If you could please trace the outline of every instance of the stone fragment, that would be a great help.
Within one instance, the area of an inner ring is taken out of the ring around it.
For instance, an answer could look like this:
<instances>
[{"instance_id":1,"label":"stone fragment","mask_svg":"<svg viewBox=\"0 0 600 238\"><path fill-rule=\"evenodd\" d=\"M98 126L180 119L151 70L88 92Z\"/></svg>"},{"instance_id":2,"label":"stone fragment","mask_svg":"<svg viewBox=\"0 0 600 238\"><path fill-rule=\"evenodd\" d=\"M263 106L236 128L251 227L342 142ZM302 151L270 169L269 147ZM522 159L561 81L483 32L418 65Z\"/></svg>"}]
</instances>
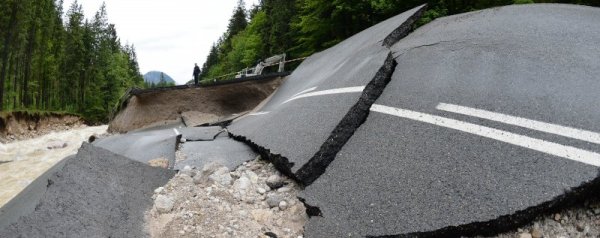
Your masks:
<instances>
[{"instance_id":1,"label":"stone fragment","mask_svg":"<svg viewBox=\"0 0 600 238\"><path fill-rule=\"evenodd\" d=\"M220 184L224 186L228 186L232 184L233 179L229 173L229 169L226 167L222 167L218 169L213 173L209 176L209 180L210 180L216 183Z\"/></svg>"},{"instance_id":2,"label":"stone fragment","mask_svg":"<svg viewBox=\"0 0 600 238\"><path fill-rule=\"evenodd\" d=\"M521 233L519 236L519 238L532 238L532 235L529 233Z\"/></svg>"},{"instance_id":3,"label":"stone fragment","mask_svg":"<svg viewBox=\"0 0 600 238\"><path fill-rule=\"evenodd\" d=\"M277 175L272 175L266 180L266 184L272 189L277 189L282 187L285 185L281 177Z\"/></svg>"},{"instance_id":4,"label":"stone fragment","mask_svg":"<svg viewBox=\"0 0 600 238\"><path fill-rule=\"evenodd\" d=\"M211 162L207 164L202 168L201 173L207 175L207 176L213 173L220 168L224 166L216 162Z\"/></svg>"},{"instance_id":5,"label":"stone fragment","mask_svg":"<svg viewBox=\"0 0 600 238\"><path fill-rule=\"evenodd\" d=\"M283 197L277 194L268 194L267 197L266 201L270 208L277 207L279 206L280 202L284 200Z\"/></svg>"},{"instance_id":6,"label":"stone fragment","mask_svg":"<svg viewBox=\"0 0 600 238\"><path fill-rule=\"evenodd\" d=\"M233 188L234 186L234 190L241 191L246 191L250 188L252 183L251 183L250 179L245 176L240 177L242 178L237 179L234 183Z\"/></svg>"},{"instance_id":7,"label":"stone fragment","mask_svg":"<svg viewBox=\"0 0 600 238\"><path fill-rule=\"evenodd\" d=\"M561 220L561 215L558 213L557 212L554 216L554 220L558 222Z\"/></svg>"},{"instance_id":8,"label":"stone fragment","mask_svg":"<svg viewBox=\"0 0 600 238\"><path fill-rule=\"evenodd\" d=\"M162 158L158 158L160 159L156 159L148 161L148 164L153 167L155 167L167 169L169 166L169 160Z\"/></svg>"},{"instance_id":9,"label":"stone fragment","mask_svg":"<svg viewBox=\"0 0 600 238\"><path fill-rule=\"evenodd\" d=\"M47 149L51 150L56 149L62 149L67 147L68 145L68 143L63 141L52 141L47 144Z\"/></svg>"},{"instance_id":10,"label":"stone fragment","mask_svg":"<svg viewBox=\"0 0 600 238\"><path fill-rule=\"evenodd\" d=\"M158 195L155 201L155 206L158 212L161 213L166 213L170 212L173 208L174 204L175 203L173 198L169 196L163 195Z\"/></svg>"},{"instance_id":11,"label":"stone fragment","mask_svg":"<svg viewBox=\"0 0 600 238\"><path fill-rule=\"evenodd\" d=\"M281 201L278 206L280 209L281 210L283 211L284 210L288 207L288 203L285 201Z\"/></svg>"},{"instance_id":12,"label":"stone fragment","mask_svg":"<svg viewBox=\"0 0 600 238\"><path fill-rule=\"evenodd\" d=\"M531 231L532 238L542 238L543 236L543 234L539 229L535 228Z\"/></svg>"},{"instance_id":13,"label":"stone fragment","mask_svg":"<svg viewBox=\"0 0 600 238\"><path fill-rule=\"evenodd\" d=\"M195 171L193 171L192 167L188 165L186 165L180 172L180 173L185 174L191 177L194 177L196 175Z\"/></svg>"},{"instance_id":14,"label":"stone fragment","mask_svg":"<svg viewBox=\"0 0 600 238\"><path fill-rule=\"evenodd\" d=\"M254 184L258 183L259 176L257 174L250 170L244 172L244 175L246 175L250 181Z\"/></svg>"}]
</instances>

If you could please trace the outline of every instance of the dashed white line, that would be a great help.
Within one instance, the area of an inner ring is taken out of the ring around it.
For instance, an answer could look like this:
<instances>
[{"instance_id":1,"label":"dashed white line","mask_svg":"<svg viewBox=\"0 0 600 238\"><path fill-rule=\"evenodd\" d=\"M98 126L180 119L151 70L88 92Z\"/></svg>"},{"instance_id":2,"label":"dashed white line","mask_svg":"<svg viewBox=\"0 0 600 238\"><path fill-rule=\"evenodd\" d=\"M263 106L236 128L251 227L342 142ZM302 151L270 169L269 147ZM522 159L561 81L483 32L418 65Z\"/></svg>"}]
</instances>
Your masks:
<instances>
[{"instance_id":1,"label":"dashed white line","mask_svg":"<svg viewBox=\"0 0 600 238\"><path fill-rule=\"evenodd\" d=\"M571 138L598 144L600 144L600 133L569 127L524 118L498 113L485 110L450 104L440 103L436 108L439 110L480 118L512 125L539 131L558 135Z\"/></svg>"},{"instance_id":2,"label":"dashed white line","mask_svg":"<svg viewBox=\"0 0 600 238\"><path fill-rule=\"evenodd\" d=\"M320 91L296 95L282 103L283 104L299 99L309 97L320 96L336 94L349 93L361 93L365 90L365 86L359 86L357 87L350 87L334 89Z\"/></svg>"},{"instance_id":3,"label":"dashed white line","mask_svg":"<svg viewBox=\"0 0 600 238\"><path fill-rule=\"evenodd\" d=\"M595 166L600 167L600 154L592 152L539 139L529 137L505 131L474 124L443 117L414 111L374 104L371 108L371 111L377 112L431 124L456 130L500 141L514 145L549 154L579 162Z\"/></svg>"},{"instance_id":4,"label":"dashed white line","mask_svg":"<svg viewBox=\"0 0 600 238\"><path fill-rule=\"evenodd\" d=\"M250 116L256 116L265 115L271 113L268 111L264 111L266 112L259 112L247 114Z\"/></svg>"},{"instance_id":5,"label":"dashed white line","mask_svg":"<svg viewBox=\"0 0 600 238\"><path fill-rule=\"evenodd\" d=\"M311 92L317 89L317 87L313 87L308 89L307 89L300 92L292 96L293 97L295 97L302 94L306 93Z\"/></svg>"},{"instance_id":6,"label":"dashed white line","mask_svg":"<svg viewBox=\"0 0 600 238\"><path fill-rule=\"evenodd\" d=\"M180 135L180 132L175 128L173 128L174 133L175 131L176 136Z\"/></svg>"}]
</instances>

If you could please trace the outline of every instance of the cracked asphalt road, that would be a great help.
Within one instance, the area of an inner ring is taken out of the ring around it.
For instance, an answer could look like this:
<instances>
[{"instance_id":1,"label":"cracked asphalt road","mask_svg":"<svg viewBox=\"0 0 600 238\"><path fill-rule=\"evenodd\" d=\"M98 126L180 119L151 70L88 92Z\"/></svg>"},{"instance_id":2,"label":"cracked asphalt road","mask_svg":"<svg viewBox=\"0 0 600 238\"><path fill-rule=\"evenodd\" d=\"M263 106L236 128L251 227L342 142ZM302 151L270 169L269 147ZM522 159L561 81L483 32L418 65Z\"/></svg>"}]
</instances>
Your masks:
<instances>
[{"instance_id":1,"label":"cracked asphalt road","mask_svg":"<svg viewBox=\"0 0 600 238\"><path fill-rule=\"evenodd\" d=\"M320 208L321 217L313 217L306 228L306 237L337 236L434 236L489 235L515 228L598 187L600 159L600 108L599 100L600 48L595 42L600 42L600 9L588 7L561 5L528 5L497 8L442 18L420 28L390 48L397 63L391 80L373 106L366 120L337 154L324 173L300 195L308 205ZM306 164L320 144L338 139L339 134L327 135L352 103L359 101L356 94L338 94L333 100L327 92L347 92L358 84L331 77L317 83L286 83L281 87L292 86L298 91L281 90L272 102L293 99L280 106L274 103L263 108L263 112L233 124L232 132L273 154L273 159L294 162L291 172L297 175L298 164ZM317 71L312 74L300 74L305 82L324 77ZM359 55L367 57L378 50L365 47ZM343 83L335 88L319 86L328 82ZM317 56L332 60L337 56L325 52ZM357 75L353 78L371 80L367 75ZM351 62L358 55L347 54ZM363 66L375 70L376 64ZM347 41L339 45L353 45ZM377 26L366 31L383 28Z\"/></svg>"},{"instance_id":2,"label":"cracked asphalt road","mask_svg":"<svg viewBox=\"0 0 600 238\"><path fill-rule=\"evenodd\" d=\"M400 40L423 9L418 7L373 27L305 61L262 108L234 121L228 129L230 134L270 159L283 172L307 185L300 195L313 216L306 227L305 237L424 237L494 235L523 225L539 215L548 213L598 190L600 186L600 96L597 92L600 87L600 45L600 9L580 6L531 4L490 9L442 18L420 28ZM188 153L206 153L209 149L227 150L234 146L230 138L217 137L219 131L214 128L180 130L170 129L142 132L113 137L106 147L123 154L144 154L143 161L149 157L166 154L174 157L176 141L182 132L202 142L189 143ZM241 146L240 161L254 156L247 147ZM203 147L193 143L223 143L228 145ZM393 39L398 42L389 48L383 45Z\"/></svg>"}]
</instances>

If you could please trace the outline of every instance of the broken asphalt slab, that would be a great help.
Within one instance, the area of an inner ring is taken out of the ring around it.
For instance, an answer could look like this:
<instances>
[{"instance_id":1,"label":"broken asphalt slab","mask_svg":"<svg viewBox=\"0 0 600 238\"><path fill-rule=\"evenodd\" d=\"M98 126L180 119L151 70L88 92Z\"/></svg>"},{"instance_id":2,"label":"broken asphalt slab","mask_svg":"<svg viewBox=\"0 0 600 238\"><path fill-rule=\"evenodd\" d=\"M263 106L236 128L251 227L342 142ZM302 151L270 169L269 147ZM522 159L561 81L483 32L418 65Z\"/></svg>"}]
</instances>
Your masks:
<instances>
[{"instance_id":1,"label":"broken asphalt slab","mask_svg":"<svg viewBox=\"0 0 600 238\"><path fill-rule=\"evenodd\" d=\"M70 156L59 162L41 175L26 187L16 196L3 206L0 207L0 230L4 229L9 225L18 221L20 217L27 215L33 212L40 200L44 195L47 188L49 178L62 169L66 161L70 160L75 156Z\"/></svg>"},{"instance_id":2,"label":"broken asphalt slab","mask_svg":"<svg viewBox=\"0 0 600 238\"><path fill-rule=\"evenodd\" d=\"M448 237L490 235L516 228L538 216L575 201L583 196L598 193L600 186L600 106L599 102L600 48L600 9L591 7L560 5L525 5L503 7L442 18L422 27L392 47L397 63L392 79L371 109L371 114L320 177L300 195L308 205L320 208L321 217L313 217L306 226L306 237L365 237Z\"/></svg>"},{"instance_id":3,"label":"broken asphalt slab","mask_svg":"<svg viewBox=\"0 0 600 238\"><path fill-rule=\"evenodd\" d=\"M201 169L207 164L214 162L227 167L231 170L233 170L247 161L255 159L257 155L252 149L243 143L234 140L227 137L219 137L213 141L186 142L182 144L181 153L185 158L185 160L177 161L175 167L176 170L181 170L186 166Z\"/></svg>"},{"instance_id":4,"label":"broken asphalt slab","mask_svg":"<svg viewBox=\"0 0 600 238\"><path fill-rule=\"evenodd\" d=\"M144 213L152 207L153 201L151 197L155 189L167 183L169 179L173 177L174 171L152 167L85 143L76 156L68 158L48 173L34 181L31 186L2 208L0 216L0 237L51 237L55 236L76 237L143 237L147 235L144 229Z\"/></svg>"},{"instance_id":5,"label":"broken asphalt slab","mask_svg":"<svg viewBox=\"0 0 600 238\"><path fill-rule=\"evenodd\" d=\"M310 183L323 172L318 168L324 168L332 160L337 152L362 122L368 112L370 102L374 101L389 79L393 70L394 62L390 54L389 46L407 34L424 9L424 6L420 6L374 26L354 36L327 50L313 55L302 63L262 108L260 112L253 112L236 121L228 128L233 137L250 144L266 158L270 159L280 170L306 184Z\"/></svg>"},{"instance_id":6,"label":"broken asphalt slab","mask_svg":"<svg viewBox=\"0 0 600 238\"><path fill-rule=\"evenodd\" d=\"M212 127L186 127L175 129L182 135L182 139L184 139L187 141L213 141L219 134L224 133L226 134L223 128L216 126Z\"/></svg>"},{"instance_id":7,"label":"broken asphalt slab","mask_svg":"<svg viewBox=\"0 0 600 238\"><path fill-rule=\"evenodd\" d=\"M94 145L124 156L140 162L147 163L153 160L161 159L165 159L169 161L169 168L173 168L175 163L177 144L181 134L179 133L177 128L170 129L166 129L150 131L133 132L125 134L111 136L106 138L100 139L94 142ZM194 133L189 134L194 136Z\"/></svg>"}]
</instances>

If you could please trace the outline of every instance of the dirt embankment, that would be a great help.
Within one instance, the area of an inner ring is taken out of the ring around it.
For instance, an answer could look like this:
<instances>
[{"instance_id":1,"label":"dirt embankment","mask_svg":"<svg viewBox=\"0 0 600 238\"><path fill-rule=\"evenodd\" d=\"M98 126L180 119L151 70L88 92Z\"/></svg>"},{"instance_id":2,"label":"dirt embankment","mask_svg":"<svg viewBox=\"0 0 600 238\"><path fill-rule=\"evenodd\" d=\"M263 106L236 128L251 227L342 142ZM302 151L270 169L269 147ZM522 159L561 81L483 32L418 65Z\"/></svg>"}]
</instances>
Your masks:
<instances>
[{"instance_id":1,"label":"dirt embankment","mask_svg":"<svg viewBox=\"0 0 600 238\"><path fill-rule=\"evenodd\" d=\"M275 91L284 80L283 78L264 81L250 81L237 84L233 84L202 88L191 88L167 90L149 90L130 97L109 124L109 132L123 133L137 129L183 122L188 126L194 126L218 121L235 114L251 110Z\"/></svg>"},{"instance_id":2,"label":"dirt embankment","mask_svg":"<svg viewBox=\"0 0 600 238\"><path fill-rule=\"evenodd\" d=\"M12 112L0 114L0 142L5 143L11 142L17 140L29 139L41 135L46 134L54 130L66 130L75 126L79 126L84 125L84 121L79 116L57 113L46 112L42 113L18 112Z\"/></svg>"}]
</instances>

